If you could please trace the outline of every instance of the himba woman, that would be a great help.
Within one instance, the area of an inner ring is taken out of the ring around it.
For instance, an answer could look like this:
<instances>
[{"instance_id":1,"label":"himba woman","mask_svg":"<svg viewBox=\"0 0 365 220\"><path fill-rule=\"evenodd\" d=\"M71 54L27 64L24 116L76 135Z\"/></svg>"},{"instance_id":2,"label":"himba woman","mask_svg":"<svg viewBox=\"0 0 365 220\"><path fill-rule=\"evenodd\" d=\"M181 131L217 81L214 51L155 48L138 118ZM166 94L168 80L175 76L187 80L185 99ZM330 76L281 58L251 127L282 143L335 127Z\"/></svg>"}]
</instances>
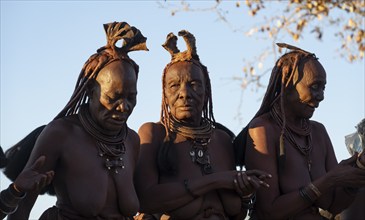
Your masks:
<instances>
[{"instance_id":1,"label":"himba woman","mask_svg":"<svg viewBox=\"0 0 365 220\"><path fill-rule=\"evenodd\" d=\"M145 43L146 39L139 30L125 22L112 22L104 25L107 38L107 45L98 49L96 54L92 55L84 65L78 78L74 92L64 109L43 130L36 142L27 164L26 169L37 158L41 155L47 156L43 169L55 171L54 179L52 183L57 199L56 205L45 211L40 219L60 220L65 219L89 220L98 219L118 220L131 219L139 209L139 203L133 182L133 177L139 149L139 138L136 132L127 127L127 120L136 104L138 65L128 56L128 52L136 50L147 50ZM10 219L28 219L29 213L37 195L28 195L25 201L19 208L17 212L10 216ZM116 43L120 40L124 40L122 47L117 47Z\"/></svg>"},{"instance_id":2,"label":"himba woman","mask_svg":"<svg viewBox=\"0 0 365 220\"><path fill-rule=\"evenodd\" d=\"M270 175L260 171L239 172L235 171L232 139L214 120L212 106L211 85L207 69L200 61L196 52L195 37L187 31L179 31L179 36L183 37L187 45L187 51L180 52L176 46L177 38L173 33L168 34L166 42L163 46L172 56L171 62L164 69L162 79L162 102L161 119L158 123L149 122L142 125L139 130L141 145L140 154L136 170L136 187L140 202L142 212L151 214L158 213L167 214L171 220L187 219L192 220L203 220L244 219L253 192L261 186L268 187L264 180Z\"/></svg>"},{"instance_id":3,"label":"himba woman","mask_svg":"<svg viewBox=\"0 0 365 220\"><path fill-rule=\"evenodd\" d=\"M272 178L267 180L271 188L258 188L252 219L268 219L272 220L279 219L300 219L307 220L324 219L318 209L324 210L333 216L339 213L349 205L353 200L358 188L365 186L365 170L356 166L356 155L338 164L332 144L324 126L318 122L310 120L315 110L324 98L324 91L326 83L326 72L314 54L287 44L277 44L282 47L292 50L278 59L272 71L270 81L261 106L259 110L249 124L237 137L235 144L242 147L247 144L245 154L246 169L259 169L272 174Z\"/></svg>"}]
</instances>

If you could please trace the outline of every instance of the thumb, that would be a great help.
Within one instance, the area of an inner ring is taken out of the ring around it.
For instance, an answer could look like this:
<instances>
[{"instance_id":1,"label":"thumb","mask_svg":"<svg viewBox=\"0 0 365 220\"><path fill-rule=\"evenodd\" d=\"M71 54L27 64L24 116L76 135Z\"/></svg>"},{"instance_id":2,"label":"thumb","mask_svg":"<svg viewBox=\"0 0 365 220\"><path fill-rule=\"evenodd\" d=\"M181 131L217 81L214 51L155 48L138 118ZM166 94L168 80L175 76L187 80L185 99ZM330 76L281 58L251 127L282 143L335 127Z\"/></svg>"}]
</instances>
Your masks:
<instances>
[{"instance_id":1,"label":"thumb","mask_svg":"<svg viewBox=\"0 0 365 220\"><path fill-rule=\"evenodd\" d=\"M45 162L46 157L45 156L41 156L32 164L31 169L34 170L39 171L44 164Z\"/></svg>"}]
</instances>

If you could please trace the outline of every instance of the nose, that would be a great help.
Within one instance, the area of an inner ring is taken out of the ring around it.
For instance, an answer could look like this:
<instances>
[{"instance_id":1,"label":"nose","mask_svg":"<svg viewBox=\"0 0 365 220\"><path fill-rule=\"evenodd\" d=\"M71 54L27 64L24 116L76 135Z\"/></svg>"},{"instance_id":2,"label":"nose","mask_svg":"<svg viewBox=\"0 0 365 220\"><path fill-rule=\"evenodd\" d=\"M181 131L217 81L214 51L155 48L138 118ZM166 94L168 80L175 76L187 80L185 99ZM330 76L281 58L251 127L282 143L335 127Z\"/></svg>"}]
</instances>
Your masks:
<instances>
[{"instance_id":1,"label":"nose","mask_svg":"<svg viewBox=\"0 0 365 220\"><path fill-rule=\"evenodd\" d=\"M118 103L116 107L116 110L122 112L127 112L129 109L128 105L126 101L121 100L119 101L118 102Z\"/></svg>"},{"instance_id":2,"label":"nose","mask_svg":"<svg viewBox=\"0 0 365 220\"><path fill-rule=\"evenodd\" d=\"M179 98L181 99L185 99L183 98L187 99L190 98L190 93L189 89L187 85L182 85L180 88L179 93Z\"/></svg>"},{"instance_id":3,"label":"nose","mask_svg":"<svg viewBox=\"0 0 365 220\"><path fill-rule=\"evenodd\" d=\"M324 100L324 91L322 90L316 94L316 99L320 102Z\"/></svg>"}]
</instances>

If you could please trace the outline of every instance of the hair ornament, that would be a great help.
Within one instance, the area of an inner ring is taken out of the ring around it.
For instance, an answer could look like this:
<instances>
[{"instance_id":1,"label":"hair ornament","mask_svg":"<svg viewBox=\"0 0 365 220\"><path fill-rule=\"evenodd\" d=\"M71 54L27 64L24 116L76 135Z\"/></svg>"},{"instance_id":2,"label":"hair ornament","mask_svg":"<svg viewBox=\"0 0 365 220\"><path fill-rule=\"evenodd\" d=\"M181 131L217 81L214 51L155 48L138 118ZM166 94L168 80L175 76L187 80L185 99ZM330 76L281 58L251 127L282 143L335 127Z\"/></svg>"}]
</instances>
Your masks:
<instances>
[{"instance_id":1,"label":"hair ornament","mask_svg":"<svg viewBox=\"0 0 365 220\"><path fill-rule=\"evenodd\" d=\"M311 53L302 49L289 44L283 43L276 43L276 44L279 48L283 48L288 49L294 51L299 51L304 53L308 55L310 55L317 59L317 58L314 53Z\"/></svg>"},{"instance_id":2,"label":"hair ornament","mask_svg":"<svg viewBox=\"0 0 365 220\"><path fill-rule=\"evenodd\" d=\"M196 60L200 62L198 54L197 56L196 41L194 35L189 32L186 30L182 30L178 32L178 35L182 37L185 41L187 48L187 50L182 52L177 48L177 38L172 32L168 34L165 42L162 46L171 54L171 63L175 63L181 61L185 61Z\"/></svg>"},{"instance_id":3,"label":"hair ornament","mask_svg":"<svg viewBox=\"0 0 365 220\"><path fill-rule=\"evenodd\" d=\"M143 36L141 32L136 27L132 26L125 22L112 22L103 25L106 33L107 41L107 45L99 49L97 52L101 52L105 50L115 58L115 59L120 58L128 58L128 52L132 51L143 50L148 51L146 44L147 38ZM119 40L123 40L122 46L118 47L116 44Z\"/></svg>"}]
</instances>

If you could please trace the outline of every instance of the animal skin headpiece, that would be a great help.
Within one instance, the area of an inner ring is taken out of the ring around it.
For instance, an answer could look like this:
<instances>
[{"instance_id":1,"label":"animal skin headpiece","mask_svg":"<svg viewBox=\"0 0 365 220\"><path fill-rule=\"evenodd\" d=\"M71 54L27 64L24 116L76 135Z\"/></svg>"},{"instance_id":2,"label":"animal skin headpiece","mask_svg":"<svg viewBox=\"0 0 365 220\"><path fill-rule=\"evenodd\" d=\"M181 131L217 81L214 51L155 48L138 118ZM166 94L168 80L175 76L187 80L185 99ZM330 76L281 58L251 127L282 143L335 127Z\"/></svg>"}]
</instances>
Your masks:
<instances>
[{"instance_id":1,"label":"animal skin headpiece","mask_svg":"<svg viewBox=\"0 0 365 220\"><path fill-rule=\"evenodd\" d=\"M196 63L194 64L202 65L200 62L199 56L197 55L196 42L194 35L189 32L186 30L182 30L178 32L179 36L183 37L186 43L187 49L186 51L180 52L180 51L177 47L177 36L176 36L172 33L168 34L165 42L162 46L171 54L171 62L167 65L169 66L174 63L182 61L190 61Z\"/></svg>"},{"instance_id":2,"label":"animal skin headpiece","mask_svg":"<svg viewBox=\"0 0 365 220\"><path fill-rule=\"evenodd\" d=\"M128 52L133 51L140 50L144 50L148 51L148 48L146 46L146 42L147 38L143 36L141 32L136 28L132 26L125 22L113 22L111 23L104 24L104 28L106 33L107 41L107 45L99 49L98 52L104 50L110 53L115 59L120 58L128 57ZM121 47L117 47L116 44L120 39L124 40L124 41Z\"/></svg>"}]
</instances>

